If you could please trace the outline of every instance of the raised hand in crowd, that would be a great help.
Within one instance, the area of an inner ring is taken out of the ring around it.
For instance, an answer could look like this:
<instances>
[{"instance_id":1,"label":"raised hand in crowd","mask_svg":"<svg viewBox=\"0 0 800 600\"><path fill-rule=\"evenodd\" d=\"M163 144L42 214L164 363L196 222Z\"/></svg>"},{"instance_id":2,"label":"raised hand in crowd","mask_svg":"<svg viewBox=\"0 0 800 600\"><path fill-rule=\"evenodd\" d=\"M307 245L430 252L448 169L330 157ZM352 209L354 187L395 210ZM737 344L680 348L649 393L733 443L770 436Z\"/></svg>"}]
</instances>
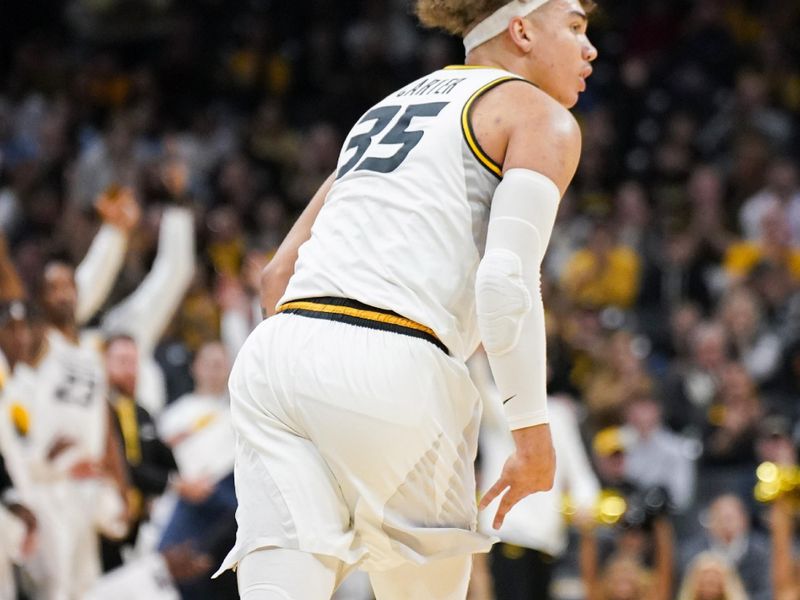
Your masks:
<instances>
[{"instance_id":1,"label":"raised hand in crowd","mask_svg":"<svg viewBox=\"0 0 800 600\"><path fill-rule=\"evenodd\" d=\"M135 229L141 219L141 208L131 187L110 186L106 191L99 195L95 202L95 209L103 222L114 226L125 233L129 233Z\"/></svg>"}]
</instances>

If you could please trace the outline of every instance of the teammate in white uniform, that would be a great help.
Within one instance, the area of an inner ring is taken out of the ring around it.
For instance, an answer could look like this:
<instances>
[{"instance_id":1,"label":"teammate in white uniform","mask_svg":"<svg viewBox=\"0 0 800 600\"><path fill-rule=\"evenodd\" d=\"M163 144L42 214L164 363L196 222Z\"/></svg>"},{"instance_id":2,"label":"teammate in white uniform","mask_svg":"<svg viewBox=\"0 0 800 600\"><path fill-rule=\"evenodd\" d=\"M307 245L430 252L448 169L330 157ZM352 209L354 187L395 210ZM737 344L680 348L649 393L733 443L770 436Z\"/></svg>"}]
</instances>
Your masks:
<instances>
[{"instance_id":1,"label":"teammate in white uniform","mask_svg":"<svg viewBox=\"0 0 800 600\"><path fill-rule=\"evenodd\" d=\"M237 543L222 568L238 566L239 587L243 600L329 598L337 583L354 564L368 570L378 599L465 597L472 552L488 551L493 539L476 532L474 464L481 402L464 363L481 340L486 348L516 446L498 482L487 492L483 505L503 494L494 523L499 528L508 509L525 495L551 487L555 464L547 419L543 308L537 279L560 198L575 172L580 149L580 130L566 108L575 104L596 53L586 36L587 16L580 0L449 1L418 0L417 9L424 23L465 35L466 66L439 70L398 90L366 112L347 136L336 171L317 193L265 272L264 307L280 312L262 323L243 345L230 378L233 419L237 434L236 484L239 503Z\"/></svg>"},{"instance_id":2,"label":"teammate in white uniform","mask_svg":"<svg viewBox=\"0 0 800 600\"><path fill-rule=\"evenodd\" d=\"M39 597L49 600L69 600L81 598L100 573L97 532L101 530L112 536L124 535L127 527L122 489L124 484L117 440L109 436L106 376L100 356L90 344L78 342L74 316L77 294L71 269L63 264L51 263L44 273L43 301L49 322L37 359L31 364L18 363L4 392L4 401L21 407L27 415L28 432L19 439L23 468L18 475L18 480L27 479L21 490L34 509L41 524L41 542L37 556L30 569ZM115 472L107 470L113 463Z\"/></svg>"}]
</instances>

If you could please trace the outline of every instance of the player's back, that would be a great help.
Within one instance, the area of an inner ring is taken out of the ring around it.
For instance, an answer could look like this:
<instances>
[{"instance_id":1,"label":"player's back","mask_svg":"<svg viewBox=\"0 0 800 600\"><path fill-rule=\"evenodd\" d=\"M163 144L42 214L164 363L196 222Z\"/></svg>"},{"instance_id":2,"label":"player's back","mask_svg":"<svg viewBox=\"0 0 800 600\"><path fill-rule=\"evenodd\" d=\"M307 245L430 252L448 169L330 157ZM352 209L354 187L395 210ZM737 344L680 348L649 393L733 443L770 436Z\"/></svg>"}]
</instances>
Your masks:
<instances>
[{"instance_id":1,"label":"player's back","mask_svg":"<svg viewBox=\"0 0 800 600\"><path fill-rule=\"evenodd\" d=\"M485 239L491 197L501 177L501 168L480 149L470 125L470 109L483 92L518 77L496 68L452 67L429 74L392 94L366 112L349 133L341 153L334 184L312 228L312 236L300 249L294 275L281 302L316 297L340 297L392 311L432 329L454 356L467 357L478 343L474 303L474 279Z\"/></svg>"}]
</instances>

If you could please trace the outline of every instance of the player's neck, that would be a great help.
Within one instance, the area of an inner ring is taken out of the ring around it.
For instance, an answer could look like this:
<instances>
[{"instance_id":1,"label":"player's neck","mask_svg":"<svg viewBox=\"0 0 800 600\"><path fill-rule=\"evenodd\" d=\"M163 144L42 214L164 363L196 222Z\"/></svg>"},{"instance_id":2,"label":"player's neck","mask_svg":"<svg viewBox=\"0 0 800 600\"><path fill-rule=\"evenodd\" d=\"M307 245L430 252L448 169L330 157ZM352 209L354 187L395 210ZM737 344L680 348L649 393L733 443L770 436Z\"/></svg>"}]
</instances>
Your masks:
<instances>
[{"instance_id":1,"label":"player's neck","mask_svg":"<svg viewBox=\"0 0 800 600\"><path fill-rule=\"evenodd\" d=\"M81 342L81 337L78 331L78 326L73 323L69 324L63 325L56 327L61 334L71 342L77 346Z\"/></svg>"},{"instance_id":2,"label":"player's neck","mask_svg":"<svg viewBox=\"0 0 800 600\"><path fill-rule=\"evenodd\" d=\"M501 69L515 74L532 81L531 75L527 60L522 56L517 53L511 51L502 43L505 41L499 38L491 40L485 44L474 49L465 57L465 65L493 67Z\"/></svg>"},{"instance_id":3,"label":"player's neck","mask_svg":"<svg viewBox=\"0 0 800 600\"><path fill-rule=\"evenodd\" d=\"M208 385L200 385L196 387L195 392L198 395L216 397L224 395L227 391L227 385L219 387Z\"/></svg>"},{"instance_id":4,"label":"player's neck","mask_svg":"<svg viewBox=\"0 0 800 600\"><path fill-rule=\"evenodd\" d=\"M51 324L52 327L60 333L68 340L76 345L78 345L80 341L80 337L78 328L75 323L65 323L63 324Z\"/></svg>"}]
</instances>

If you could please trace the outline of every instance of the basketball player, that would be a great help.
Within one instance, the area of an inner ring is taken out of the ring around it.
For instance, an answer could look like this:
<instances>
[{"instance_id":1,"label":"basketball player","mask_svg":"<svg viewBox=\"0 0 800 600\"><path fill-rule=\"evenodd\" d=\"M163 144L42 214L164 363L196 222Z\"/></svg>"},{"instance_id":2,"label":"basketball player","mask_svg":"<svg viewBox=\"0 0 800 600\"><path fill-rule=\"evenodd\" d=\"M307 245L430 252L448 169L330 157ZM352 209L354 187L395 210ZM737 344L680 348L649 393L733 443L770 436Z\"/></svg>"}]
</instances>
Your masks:
<instances>
[{"instance_id":1,"label":"basketball player","mask_svg":"<svg viewBox=\"0 0 800 600\"><path fill-rule=\"evenodd\" d=\"M222 568L237 567L243 600L326 599L354 564L368 571L378 599L465 598L472 553L488 551L493 539L476 532L474 464L481 401L463 362L483 341L517 447L481 504L503 495L493 525L499 528L507 511L523 497L552 485L555 464L546 407L544 316L538 276L560 199L577 168L580 146L579 128L568 111L583 90L596 53L586 35L588 5L577 0L417 0L417 12L423 23L465 35L466 65L436 71L400 89L367 111L347 136L336 171L318 191L265 272L265 308L278 313L258 326L239 353L229 381L237 438L236 480L239 504L237 542Z\"/></svg>"}]
</instances>

